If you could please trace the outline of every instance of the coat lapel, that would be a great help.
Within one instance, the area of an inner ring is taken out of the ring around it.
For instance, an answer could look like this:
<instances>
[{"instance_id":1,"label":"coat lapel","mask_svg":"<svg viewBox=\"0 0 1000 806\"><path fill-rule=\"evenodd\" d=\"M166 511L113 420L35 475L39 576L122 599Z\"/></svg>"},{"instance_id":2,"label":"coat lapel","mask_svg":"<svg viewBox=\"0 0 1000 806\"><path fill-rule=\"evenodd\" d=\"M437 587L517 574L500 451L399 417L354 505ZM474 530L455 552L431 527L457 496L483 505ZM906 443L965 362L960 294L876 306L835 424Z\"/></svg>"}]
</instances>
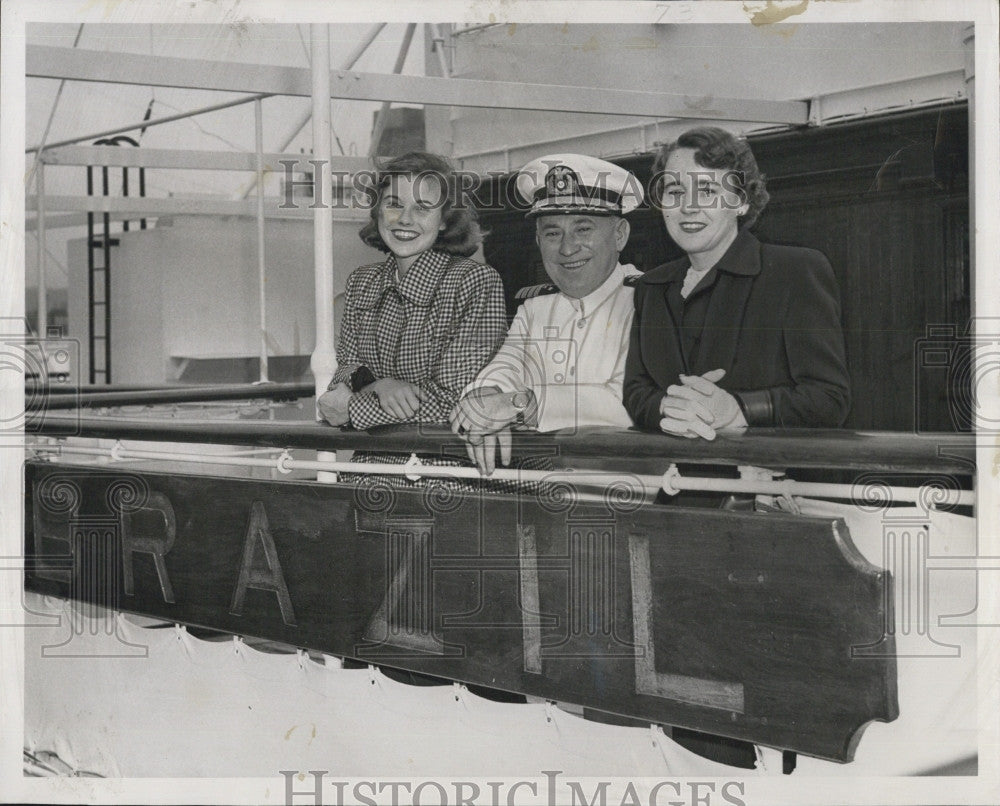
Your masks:
<instances>
[{"instance_id":1,"label":"coat lapel","mask_svg":"<svg viewBox=\"0 0 1000 806\"><path fill-rule=\"evenodd\" d=\"M649 286L644 291L643 307L639 314L641 325L640 337L643 363L650 376L663 388L676 383L679 375L685 371L683 358L677 335L677 329L667 301L667 294L671 284L685 275L688 264L686 258L646 274L642 281Z\"/></svg>"},{"instance_id":2,"label":"coat lapel","mask_svg":"<svg viewBox=\"0 0 1000 806\"><path fill-rule=\"evenodd\" d=\"M754 281L761 269L760 244L749 232L741 231L734 243L717 265L719 272L709 303L702 332L701 347L691 366L692 372L699 374L718 368L724 369L730 377L738 346L745 312Z\"/></svg>"}]
</instances>

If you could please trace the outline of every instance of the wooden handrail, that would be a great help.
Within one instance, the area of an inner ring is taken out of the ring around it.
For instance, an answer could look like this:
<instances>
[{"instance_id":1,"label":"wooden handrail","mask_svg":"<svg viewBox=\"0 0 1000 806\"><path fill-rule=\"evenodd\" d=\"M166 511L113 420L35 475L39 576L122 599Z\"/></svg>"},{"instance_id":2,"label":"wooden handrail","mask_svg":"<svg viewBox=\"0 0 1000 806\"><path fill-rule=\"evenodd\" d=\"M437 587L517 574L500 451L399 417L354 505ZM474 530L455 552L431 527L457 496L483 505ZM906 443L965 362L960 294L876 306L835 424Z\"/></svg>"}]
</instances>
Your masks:
<instances>
[{"instance_id":1,"label":"wooden handrail","mask_svg":"<svg viewBox=\"0 0 1000 806\"><path fill-rule=\"evenodd\" d=\"M710 443L629 429L589 427L548 433L518 432L514 439L514 456L549 455L555 467L582 466L595 469L629 472L664 472L670 463L725 466L754 465L771 468L836 469L925 474L942 473L970 476L975 472L975 435L958 433L925 434L801 429L751 429L742 434L722 435ZM337 429L321 423L297 421L221 420L188 420L83 416L45 413L30 417L25 429L30 434L50 436L72 436L307 449L328 451L345 450L408 452L465 456L464 444L444 426L392 426L366 432Z\"/></svg>"}]
</instances>

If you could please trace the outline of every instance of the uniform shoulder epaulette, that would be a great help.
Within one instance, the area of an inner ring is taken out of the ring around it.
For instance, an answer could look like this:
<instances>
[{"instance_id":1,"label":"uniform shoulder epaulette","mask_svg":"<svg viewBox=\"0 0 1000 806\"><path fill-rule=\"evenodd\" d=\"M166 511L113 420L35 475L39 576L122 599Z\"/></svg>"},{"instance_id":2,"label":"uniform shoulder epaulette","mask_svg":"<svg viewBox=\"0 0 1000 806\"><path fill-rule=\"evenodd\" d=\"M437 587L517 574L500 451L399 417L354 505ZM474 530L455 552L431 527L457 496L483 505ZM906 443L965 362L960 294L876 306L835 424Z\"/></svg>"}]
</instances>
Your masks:
<instances>
[{"instance_id":1,"label":"uniform shoulder epaulette","mask_svg":"<svg viewBox=\"0 0 1000 806\"><path fill-rule=\"evenodd\" d=\"M642 278L642 274L636 274L634 275L628 275L624 277L623 282L623 286L634 287L638 285Z\"/></svg>"},{"instance_id":2,"label":"uniform shoulder epaulette","mask_svg":"<svg viewBox=\"0 0 1000 806\"><path fill-rule=\"evenodd\" d=\"M553 283L543 283L536 285L523 287L516 292L515 298L519 300L523 300L557 292L558 288Z\"/></svg>"}]
</instances>

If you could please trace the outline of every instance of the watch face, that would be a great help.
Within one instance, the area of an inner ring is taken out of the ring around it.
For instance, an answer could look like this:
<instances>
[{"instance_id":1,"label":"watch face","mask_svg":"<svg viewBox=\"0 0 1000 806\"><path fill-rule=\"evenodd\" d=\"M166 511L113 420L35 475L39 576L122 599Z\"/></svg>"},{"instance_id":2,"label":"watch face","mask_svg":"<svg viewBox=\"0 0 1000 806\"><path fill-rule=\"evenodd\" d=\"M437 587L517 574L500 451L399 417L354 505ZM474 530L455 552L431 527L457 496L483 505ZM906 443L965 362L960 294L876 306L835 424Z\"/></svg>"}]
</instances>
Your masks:
<instances>
[{"instance_id":1,"label":"watch face","mask_svg":"<svg viewBox=\"0 0 1000 806\"><path fill-rule=\"evenodd\" d=\"M515 392L511 399L511 403L514 408L521 410L526 408L530 399L528 393L524 392Z\"/></svg>"}]
</instances>

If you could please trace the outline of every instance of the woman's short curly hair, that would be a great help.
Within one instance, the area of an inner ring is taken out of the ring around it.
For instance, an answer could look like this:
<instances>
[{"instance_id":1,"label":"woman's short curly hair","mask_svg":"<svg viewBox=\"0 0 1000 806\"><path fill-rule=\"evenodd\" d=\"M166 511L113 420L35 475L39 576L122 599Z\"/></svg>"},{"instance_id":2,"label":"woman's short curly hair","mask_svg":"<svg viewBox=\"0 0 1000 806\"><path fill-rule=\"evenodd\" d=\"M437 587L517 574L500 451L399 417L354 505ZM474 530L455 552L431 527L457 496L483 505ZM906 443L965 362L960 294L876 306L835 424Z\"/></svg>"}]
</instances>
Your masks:
<instances>
[{"instance_id":1,"label":"woman's short curly hair","mask_svg":"<svg viewBox=\"0 0 1000 806\"><path fill-rule=\"evenodd\" d=\"M391 252L378 232L378 215L382 196L392 177L397 176L433 176L438 180L442 193L442 220L445 226L438 236L433 248L464 257L474 254L482 242L484 235L479 225L476 211L471 202L471 196L459 197L459 185L452 165L445 157L427 152L409 152L377 167L373 183L365 189L370 207L370 219L359 232L361 239L368 245L386 253Z\"/></svg>"},{"instance_id":2,"label":"woman's short curly hair","mask_svg":"<svg viewBox=\"0 0 1000 806\"><path fill-rule=\"evenodd\" d=\"M748 212L737 219L741 229L753 226L769 200L765 177L760 171L748 143L719 127L698 127L684 132L673 142L662 147L654 162L651 200L658 204L662 197L664 171L668 159L673 152L681 148L694 149L695 161L704 168L725 169L733 171L737 190L749 207Z\"/></svg>"}]
</instances>

